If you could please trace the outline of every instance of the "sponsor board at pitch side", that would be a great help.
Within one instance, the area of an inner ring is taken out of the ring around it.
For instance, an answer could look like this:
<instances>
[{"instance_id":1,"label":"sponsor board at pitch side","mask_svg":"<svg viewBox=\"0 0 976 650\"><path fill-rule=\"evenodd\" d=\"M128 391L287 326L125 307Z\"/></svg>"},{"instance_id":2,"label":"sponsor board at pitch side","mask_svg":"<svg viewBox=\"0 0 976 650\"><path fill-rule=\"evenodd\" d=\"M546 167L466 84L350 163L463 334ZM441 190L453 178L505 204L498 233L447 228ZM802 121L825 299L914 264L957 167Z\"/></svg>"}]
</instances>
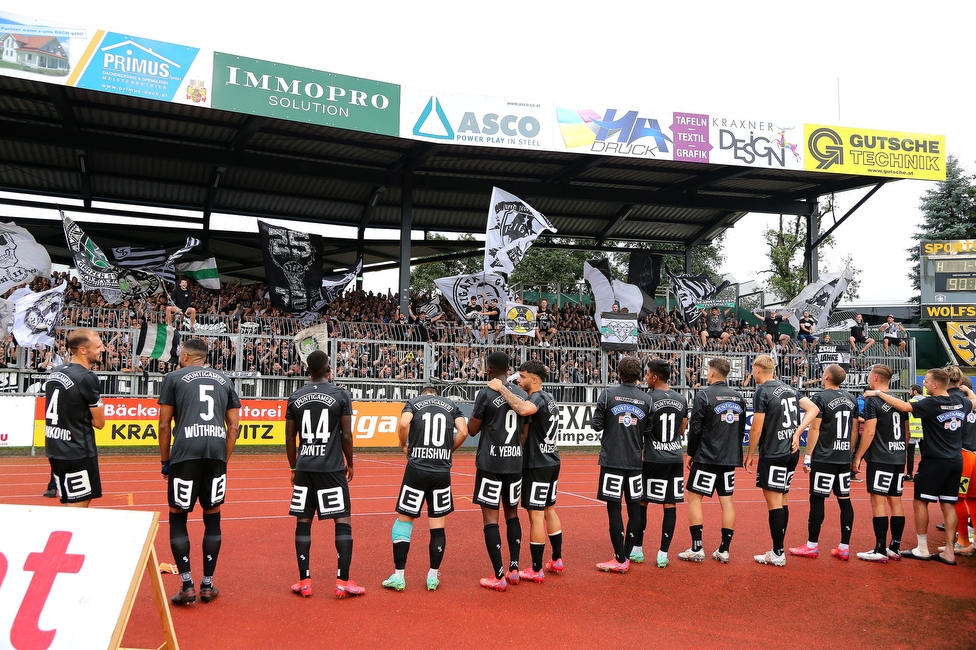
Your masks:
<instances>
[{"instance_id":1,"label":"sponsor board at pitch side","mask_svg":"<svg viewBox=\"0 0 976 650\"><path fill-rule=\"evenodd\" d=\"M103 399L106 415L106 425L95 433L97 447L158 446L158 402L153 398L107 398ZM404 402L353 402L352 427L355 447L398 447L396 428ZM237 445L283 445L285 441L285 422L286 400L258 400L244 399L239 414L240 433ZM45 398L35 399L33 440L36 447L44 447L44 418Z\"/></svg>"},{"instance_id":2,"label":"sponsor board at pitch side","mask_svg":"<svg viewBox=\"0 0 976 650\"><path fill-rule=\"evenodd\" d=\"M896 179L901 178L942 181L946 179L946 137L941 135L887 131L813 124L804 124L804 135L807 153L803 165L807 171L877 176Z\"/></svg>"},{"instance_id":3,"label":"sponsor board at pitch side","mask_svg":"<svg viewBox=\"0 0 976 650\"><path fill-rule=\"evenodd\" d=\"M403 86L401 94L400 137L431 142L530 150L548 150L552 148L552 134L554 126L552 103L492 97L456 95Z\"/></svg>"}]
</instances>

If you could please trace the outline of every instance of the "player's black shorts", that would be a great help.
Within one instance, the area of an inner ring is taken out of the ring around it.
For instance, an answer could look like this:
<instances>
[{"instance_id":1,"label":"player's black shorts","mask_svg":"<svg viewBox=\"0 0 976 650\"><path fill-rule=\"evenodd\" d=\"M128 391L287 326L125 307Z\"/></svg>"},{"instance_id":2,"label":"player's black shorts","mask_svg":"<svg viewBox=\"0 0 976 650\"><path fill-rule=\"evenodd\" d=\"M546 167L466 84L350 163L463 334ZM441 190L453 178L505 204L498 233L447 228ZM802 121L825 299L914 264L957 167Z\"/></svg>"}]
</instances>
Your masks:
<instances>
[{"instance_id":1,"label":"player's black shorts","mask_svg":"<svg viewBox=\"0 0 976 650\"><path fill-rule=\"evenodd\" d=\"M706 330L706 338L713 338L720 339L724 332L721 330Z\"/></svg>"},{"instance_id":2,"label":"player's black shorts","mask_svg":"<svg viewBox=\"0 0 976 650\"><path fill-rule=\"evenodd\" d=\"M311 519L317 510L319 520L340 518L350 516L351 510L348 485L344 469L333 472L312 472L296 471L293 492L289 514L301 518Z\"/></svg>"},{"instance_id":3,"label":"player's black shorts","mask_svg":"<svg viewBox=\"0 0 976 650\"><path fill-rule=\"evenodd\" d=\"M683 463L679 461L672 463L661 463L647 462L643 463L642 475L644 482L644 491L643 502L661 504L676 504L684 501L684 488Z\"/></svg>"},{"instance_id":4,"label":"player's black shorts","mask_svg":"<svg viewBox=\"0 0 976 650\"><path fill-rule=\"evenodd\" d=\"M543 510L547 507L554 506L556 502L558 477L561 465L548 466L550 467L523 469L521 506L527 510Z\"/></svg>"},{"instance_id":5,"label":"player's black shorts","mask_svg":"<svg viewBox=\"0 0 976 650\"><path fill-rule=\"evenodd\" d=\"M473 503L494 509L504 506L516 508L521 497L522 479L521 474L499 474L477 469Z\"/></svg>"},{"instance_id":6,"label":"player's black shorts","mask_svg":"<svg viewBox=\"0 0 976 650\"><path fill-rule=\"evenodd\" d=\"M210 459L195 459L184 461L171 465L168 477L168 500L170 508L176 508L184 512L192 512L197 498L205 511L218 506L224 502L226 482L226 462Z\"/></svg>"},{"instance_id":7,"label":"player's black shorts","mask_svg":"<svg viewBox=\"0 0 976 650\"><path fill-rule=\"evenodd\" d=\"M915 475L914 486L914 499L929 502L941 502L955 503L958 499L959 488L963 465L961 453L956 459L945 459L928 457L923 454Z\"/></svg>"},{"instance_id":8,"label":"player's black shorts","mask_svg":"<svg viewBox=\"0 0 976 650\"><path fill-rule=\"evenodd\" d=\"M49 461L56 484L58 496L61 504L82 502L87 500L101 497L102 493L97 456L74 460L67 460L50 458Z\"/></svg>"},{"instance_id":9,"label":"player's black shorts","mask_svg":"<svg viewBox=\"0 0 976 650\"><path fill-rule=\"evenodd\" d=\"M619 503L624 500L628 503L635 503L640 502L643 496L643 477L640 470L632 469L622 469L601 467L597 498L602 501Z\"/></svg>"},{"instance_id":10,"label":"player's black shorts","mask_svg":"<svg viewBox=\"0 0 976 650\"><path fill-rule=\"evenodd\" d=\"M428 517L433 518L443 517L453 512L454 508L452 496L450 471L429 471L417 468L408 464L405 470L396 507L396 512L415 518L420 516L425 500L428 507Z\"/></svg>"},{"instance_id":11,"label":"player's black shorts","mask_svg":"<svg viewBox=\"0 0 976 650\"><path fill-rule=\"evenodd\" d=\"M771 457L760 456L757 466L756 481L756 486L764 490L786 494L789 492L799 458L799 450L789 456Z\"/></svg>"},{"instance_id":12,"label":"player's black shorts","mask_svg":"<svg viewBox=\"0 0 976 650\"><path fill-rule=\"evenodd\" d=\"M843 464L816 462L812 462L810 473L810 495L827 497L832 493L839 497L849 497L851 481L851 464Z\"/></svg>"},{"instance_id":13,"label":"player's black shorts","mask_svg":"<svg viewBox=\"0 0 976 650\"><path fill-rule=\"evenodd\" d=\"M868 493L885 496L896 497L901 497L903 493L904 475L904 464L895 464L873 463L869 461L867 465L866 485Z\"/></svg>"},{"instance_id":14,"label":"player's black shorts","mask_svg":"<svg viewBox=\"0 0 976 650\"><path fill-rule=\"evenodd\" d=\"M732 496L734 490L735 476L735 467L727 466L704 464L693 462L690 468L687 489L692 492L705 496L710 497L717 491L719 497Z\"/></svg>"}]
</instances>

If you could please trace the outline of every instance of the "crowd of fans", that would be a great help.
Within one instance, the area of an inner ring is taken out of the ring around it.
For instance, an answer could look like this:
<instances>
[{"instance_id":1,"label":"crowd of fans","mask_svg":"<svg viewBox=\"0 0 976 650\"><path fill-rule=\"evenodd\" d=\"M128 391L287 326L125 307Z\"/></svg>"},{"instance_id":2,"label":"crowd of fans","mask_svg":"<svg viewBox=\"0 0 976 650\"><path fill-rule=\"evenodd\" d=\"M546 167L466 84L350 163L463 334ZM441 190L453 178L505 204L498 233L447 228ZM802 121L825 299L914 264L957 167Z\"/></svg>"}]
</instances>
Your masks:
<instances>
[{"instance_id":1,"label":"crowd of fans","mask_svg":"<svg viewBox=\"0 0 976 650\"><path fill-rule=\"evenodd\" d=\"M292 315L273 309L263 284L224 283L219 292L209 292L190 282L196 314L194 335L206 337L211 347L209 363L215 368L252 375L301 378L304 372L292 341L295 333L312 323L327 323L330 338L338 340L334 371L337 380L394 379L408 381L482 382L487 379L485 358L495 349L505 349L517 363L530 359L541 360L549 369L549 382L596 386L615 376L615 355L609 355L605 376L592 306L573 302L549 306L547 323L556 334L533 337L504 336L504 320L489 322L491 306L480 305L459 316L443 298L413 297L408 314L402 314L396 296L353 291L345 293L320 314ZM639 357L663 356L676 364L675 384L693 387L702 382L701 361L712 354L690 355L683 377L677 363L683 350L743 357L745 366L734 381L749 383L750 360L759 354L775 352L782 379L799 384L815 379L810 353L791 336L771 342L763 325L723 314L716 321L717 310L705 311L694 325L686 324L678 308L659 307L639 320ZM99 292L83 290L77 278L56 272L51 279L37 278L29 287L36 292L67 282L63 322L53 349L28 349L20 359L16 342L8 334L3 347L3 364L45 372L68 358L63 335L71 327L92 327L101 331L107 350L97 370L148 375L169 372L173 365L137 355L135 338L143 321L151 324L165 322L166 294L109 305ZM176 324L189 334L190 324L185 320Z\"/></svg>"}]
</instances>

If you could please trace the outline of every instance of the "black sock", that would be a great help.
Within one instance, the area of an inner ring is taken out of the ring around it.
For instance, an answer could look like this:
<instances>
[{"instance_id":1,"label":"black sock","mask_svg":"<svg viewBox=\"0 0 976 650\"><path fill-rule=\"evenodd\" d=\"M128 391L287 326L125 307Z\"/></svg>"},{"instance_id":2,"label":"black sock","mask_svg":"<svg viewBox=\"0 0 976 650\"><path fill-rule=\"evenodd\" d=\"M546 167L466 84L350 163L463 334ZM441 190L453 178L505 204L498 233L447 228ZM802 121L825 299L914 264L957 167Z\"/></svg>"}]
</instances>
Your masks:
<instances>
[{"instance_id":1,"label":"black sock","mask_svg":"<svg viewBox=\"0 0 976 650\"><path fill-rule=\"evenodd\" d=\"M770 510L768 516L770 532L772 541L772 549L775 554L780 555L784 554L784 547L785 529L784 522L785 516L781 508Z\"/></svg>"},{"instance_id":2,"label":"black sock","mask_svg":"<svg viewBox=\"0 0 976 650\"><path fill-rule=\"evenodd\" d=\"M295 545L299 571L301 580L310 578L311 521L298 521L296 525L295 538Z\"/></svg>"},{"instance_id":3,"label":"black sock","mask_svg":"<svg viewBox=\"0 0 976 650\"><path fill-rule=\"evenodd\" d=\"M562 534L561 530L549 535L549 539L552 553L552 558L554 561L562 558Z\"/></svg>"},{"instance_id":4,"label":"black sock","mask_svg":"<svg viewBox=\"0 0 976 650\"><path fill-rule=\"evenodd\" d=\"M203 556L204 560L203 573L203 584L209 584L214 573L222 541L220 521L221 517L219 512L208 514L203 514L203 521L205 526L205 530L203 538Z\"/></svg>"},{"instance_id":5,"label":"black sock","mask_svg":"<svg viewBox=\"0 0 976 650\"><path fill-rule=\"evenodd\" d=\"M825 497L816 495L810 495L810 510L808 520L808 541L813 542L819 542L819 536L824 518L824 507Z\"/></svg>"},{"instance_id":6,"label":"black sock","mask_svg":"<svg viewBox=\"0 0 976 650\"><path fill-rule=\"evenodd\" d=\"M496 579L500 579L504 576L504 572L501 548L501 540L499 526L495 523L484 525L484 534L486 546Z\"/></svg>"},{"instance_id":7,"label":"black sock","mask_svg":"<svg viewBox=\"0 0 976 650\"><path fill-rule=\"evenodd\" d=\"M624 551L624 557L628 559L636 543L637 537L640 531L640 502L634 503L627 503L628 520L627 524Z\"/></svg>"},{"instance_id":8,"label":"black sock","mask_svg":"<svg viewBox=\"0 0 976 650\"><path fill-rule=\"evenodd\" d=\"M336 523L335 528L335 545L338 556L338 568L337 575L338 579L345 581L349 579L349 570L351 563L353 548L353 542L351 525L343 523Z\"/></svg>"},{"instance_id":9,"label":"black sock","mask_svg":"<svg viewBox=\"0 0 976 650\"><path fill-rule=\"evenodd\" d=\"M854 510L849 498L844 499L839 499L841 532L841 543L845 544L849 544L851 536L854 519Z\"/></svg>"},{"instance_id":10,"label":"black sock","mask_svg":"<svg viewBox=\"0 0 976 650\"><path fill-rule=\"evenodd\" d=\"M446 533L444 527L430 530L429 554L430 558L430 568L437 570L442 562L446 547Z\"/></svg>"},{"instance_id":11,"label":"black sock","mask_svg":"<svg viewBox=\"0 0 976 650\"><path fill-rule=\"evenodd\" d=\"M722 540L719 548L719 552L728 552L732 538L734 534L734 530L729 528L722 528L721 530Z\"/></svg>"},{"instance_id":12,"label":"black sock","mask_svg":"<svg viewBox=\"0 0 976 650\"><path fill-rule=\"evenodd\" d=\"M544 543L534 543L530 542L530 549L532 566L532 570L535 572L541 571L542 568L545 545Z\"/></svg>"},{"instance_id":13,"label":"black sock","mask_svg":"<svg viewBox=\"0 0 976 650\"><path fill-rule=\"evenodd\" d=\"M784 520L783 524L784 532L784 540L785 538L785 533L788 529L789 523L789 509L788 505L783 505L782 509L784 513Z\"/></svg>"},{"instance_id":14,"label":"black sock","mask_svg":"<svg viewBox=\"0 0 976 650\"><path fill-rule=\"evenodd\" d=\"M514 517L506 520L506 532L510 558L509 571L514 570L518 570L519 566L521 539L522 533L519 517Z\"/></svg>"},{"instance_id":15,"label":"black sock","mask_svg":"<svg viewBox=\"0 0 976 650\"><path fill-rule=\"evenodd\" d=\"M187 589L193 587L189 557L190 551L190 543L187 528L187 513L182 512L176 513L171 512L169 516L171 550L182 580L182 588Z\"/></svg>"},{"instance_id":16,"label":"black sock","mask_svg":"<svg viewBox=\"0 0 976 650\"><path fill-rule=\"evenodd\" d=\"M884 555L885 553L888 528L888 518L884 516L874 516L872 520L876 541L875 552Z\"/></svg>"},{"instance_id":17,"label":"black sock","mask_svg":"<svg viewBox=\"0 0 976 650\"><path fill-rule=\"evenodd\" d=\"M407 560L411 542L407 541L398 541L393 543L393 556L395 567L396 569L401 570L405 569L405 565Z\"/></svg>"},{"instance_id":18,"label":"black sock","mask_svg":"<svg viewBox=\"0 0 976 650\"><path fill-rule=\"evenodd\" d=\"M634 546L643 546L643 540L646 528L647 520L647 510L648 506L645 502L640 504L639 520L639 524L634 537Z\"/></svg>"},{"instance_id":19,"label":"black sock","mask_svg":"<svg viewBox=\"0 0 976 650\"><path fill-rule=\"evenodd\" d=\"M669 550L674 533L676 525L676 508L664 508L662 524L662 532L660 550L666 554Z\"/></svg>"},{"instance_id":20,"label":"black sock","mask_svg":"<svg viewBox=\"0 0 976 650\"><path fill-rule=\"evenodd\" d=\"M623 555L624 549L624 529L620 502L607 502L607 509L609 521L609 531L614 554L616 561L621 563L627 558Z\"/></svg>"},{"instance_id":21,"label":"black sock","mask_svg":"<svg viewBox=\"0 0 976 650\"><path fill-rule=\"evenodd\" d=\"M904 516L892 516L890 521L891 537L891 542L890 547L893 551L898 552L900 551L900 544L905 525L906 519Z\"/></svg>"},{"instance_id":22,"label":"black sock","mask_svg":"<svg viewBox=\"0 0 976 650\"><path fill-rule=\"evenodd\" d=\"M692 550L696 552L702 550L703 545L702 541L703 529L703 525L690 526L690 531L692 539Z\"/></svg>"}]
</instances>

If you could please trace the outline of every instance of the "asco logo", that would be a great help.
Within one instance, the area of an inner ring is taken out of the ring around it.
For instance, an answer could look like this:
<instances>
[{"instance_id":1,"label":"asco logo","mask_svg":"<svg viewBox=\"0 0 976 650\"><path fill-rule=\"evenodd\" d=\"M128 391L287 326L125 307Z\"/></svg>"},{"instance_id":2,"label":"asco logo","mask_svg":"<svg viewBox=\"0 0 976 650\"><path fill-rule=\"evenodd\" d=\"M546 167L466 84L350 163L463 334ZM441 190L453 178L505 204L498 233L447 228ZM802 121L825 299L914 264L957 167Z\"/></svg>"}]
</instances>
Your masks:
<instances>
[{"instance_id":1,"label":"asco logo","mask_svg":"<svg viewBox=\"0 0 976 650\"><path fill-rule=\"evenodd\" d=\"M527 147L542 147L539 137L542 129L539 119L535 116L487 111L465 111L458 122L452 122L437 96L431 96L412 129L413 136L439 140L485 144Z\"/></svg>"}]
</instances>

